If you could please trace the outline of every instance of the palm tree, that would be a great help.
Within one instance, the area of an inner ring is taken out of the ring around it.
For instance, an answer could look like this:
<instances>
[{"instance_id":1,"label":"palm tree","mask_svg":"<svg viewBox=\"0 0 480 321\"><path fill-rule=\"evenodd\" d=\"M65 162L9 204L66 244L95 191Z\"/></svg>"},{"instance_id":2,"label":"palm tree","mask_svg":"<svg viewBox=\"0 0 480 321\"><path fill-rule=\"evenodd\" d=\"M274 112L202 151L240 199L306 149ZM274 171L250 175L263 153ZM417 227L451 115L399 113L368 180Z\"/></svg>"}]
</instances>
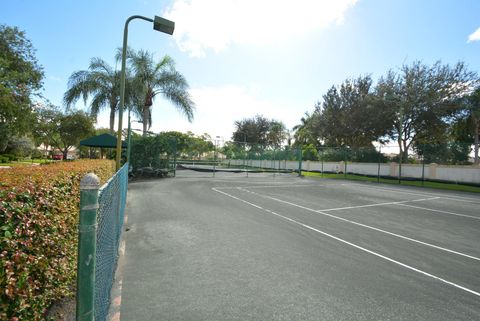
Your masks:
<instances>
[{"instance_id":1,"label":"palm tree","mask_svg":"<svg viewBox=\"0 0 480 321\"><path fill-rule=\"evenodd\" d=\"M89 96L91 96L90 114L96 118L100 110L108 106L110 109L110 132L114 132L115 113L118 107L119 99L120 77L120 72L114 69L103 60L99 58L92 58L88 70L75 71L70 77L68 83L69 88L64 95L64 102L68 108L77 101L80 97L83 98L85 105Z\"/></svg>"},{"instance_id":2,"label":"palm tree","mask_svg":"<svg viewBox=\"0 0 480 321\"><path fill-rule=\"evenodd\" d=\"M314 137L312 130L312 126L313 118L307 111L304 116L300 119L301 123L293 127L295 143L293 144L296 146L306 146L310 144L317 145L317 141Z\"/></svg>"},{"instance_id":3,"label":"palm tree","mask_svg":"<svg viewBox=\"0 0 480 321\"><path fill-rule=\"evenodd\" d=\"M195 106L188 91L189 86L183 75L176 71L173 59L168 56L164 56L160 62L155 63L153 55L147 51L141 50L137 52L131 50L128 55L128 59L134 76L133 82L136 83L131 87L138 88L133 96L133 104L136 105L138 115L143 123L143 132L145 136L152 123L152 107L154 98L160 93L171 102L182 113L186 116L190 123L193 119L193 114Z\"/></svg>"}]
</instances>

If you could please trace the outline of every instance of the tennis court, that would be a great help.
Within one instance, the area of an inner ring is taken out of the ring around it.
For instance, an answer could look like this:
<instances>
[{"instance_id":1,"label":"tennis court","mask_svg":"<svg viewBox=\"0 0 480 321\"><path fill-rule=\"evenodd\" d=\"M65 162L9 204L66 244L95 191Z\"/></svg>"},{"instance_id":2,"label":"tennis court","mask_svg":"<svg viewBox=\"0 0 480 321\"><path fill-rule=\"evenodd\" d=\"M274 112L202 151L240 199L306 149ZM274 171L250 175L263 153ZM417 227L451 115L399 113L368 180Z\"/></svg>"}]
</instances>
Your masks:
<instances>
[{"instance_id":1,"label":"tennis court","mask_svg":"<svg viewBox=\"0 0 480 321\"><path fill-rule=\"evenodd\" d=\"M130 184L128 211L130 231L126 235L126 261L122 307L122 320L141 320L152 318L179 320L456 320L474 320L480 318L480 201L479 195L400 186L391 186L335 180L299 178L292 173L211 171L178 170L176 178Z\"/></svg>"}]
</instances>

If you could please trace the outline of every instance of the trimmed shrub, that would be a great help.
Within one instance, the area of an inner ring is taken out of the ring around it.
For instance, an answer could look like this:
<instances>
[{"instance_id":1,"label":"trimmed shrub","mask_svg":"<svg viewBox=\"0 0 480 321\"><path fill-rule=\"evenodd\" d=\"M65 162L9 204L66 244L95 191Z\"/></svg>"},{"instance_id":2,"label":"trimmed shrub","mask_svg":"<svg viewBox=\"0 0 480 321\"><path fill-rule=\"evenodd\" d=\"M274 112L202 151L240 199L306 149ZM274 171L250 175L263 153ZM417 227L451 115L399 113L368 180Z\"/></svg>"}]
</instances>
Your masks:
<instances>
[{"instance_id":1,"label":"trimmed shrub","mask_svg":"<svg viewBox=\"0 0 480 321\"><path fill-rule=\"evenodd\" d=\"M7 162L16 161L18 160L18 157L15 155L11 154L2 154L4 155L0 155L0 156L5 158L9 161Z\"/></svg>"},{"instance_id":2,"label":"trimmed shrub","mask_svg":"<svg viewBox=\"0 0 480 321\"><path fill-rule=\"evenodd\" d=\"M73 294L76 276L77 242L77 231L79 208L79 184L82 177L88 172L95 172L104 184L114 173L114 162L101 160L83 160L75 162L64 162L39 167L19 167L0 171L0 320L45 320L45 310L56 300Z\"/></svg>"}]
</instances>

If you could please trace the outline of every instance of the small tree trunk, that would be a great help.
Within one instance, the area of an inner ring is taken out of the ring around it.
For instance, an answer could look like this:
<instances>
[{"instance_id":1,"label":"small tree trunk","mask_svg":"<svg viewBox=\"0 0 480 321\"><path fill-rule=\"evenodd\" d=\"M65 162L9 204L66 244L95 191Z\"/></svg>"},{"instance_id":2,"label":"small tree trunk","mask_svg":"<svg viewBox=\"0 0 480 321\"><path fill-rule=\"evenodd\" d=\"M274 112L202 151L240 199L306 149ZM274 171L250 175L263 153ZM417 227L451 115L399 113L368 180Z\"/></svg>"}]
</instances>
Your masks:
<instances>
[{"instance_id":1,"label":"small tree trunk","mask_svg":"<svg viewBox=\"0 0 480 321\"><path fill-rule=\"evenodd\" d=\"M399 162L402 162L403 164L403 146L402 142L403 143L401 139L399 138L397 141L399 148Z\"/></svg>"},{"instance_id":2,"label":"small tree trunk","mask_svg":"<svg viewBox=\"0 0 480 321\"><path fill-rule=\"evenodd\" d=\"M111 106L110 117L110 131L112 134L116 131L114 131L115 119L115 106Z\"/></svg>"},{"instance_id":3,"label":"small tree trunk","mask_svg":"<svg viewBox=\"0 0 480 321\"><path fill-rule=\"evenodd\" d=\"M143 136L147 136L147 127L148 111L148 106L144 106L143 113L143 124L142 122L143 128Z\"/></svg>"},{"instance_id":4,"label":"small tree trunk","mask_svg":"<svg viewBox=\"0 0 480 321\"><path fill-rule=\"evenodd\" d=\"M406 163L408 160L408 151L407 142L405 141L403 141L403 156L402 154L403 161L401 162Z\"/></svg>"}]
</instances>

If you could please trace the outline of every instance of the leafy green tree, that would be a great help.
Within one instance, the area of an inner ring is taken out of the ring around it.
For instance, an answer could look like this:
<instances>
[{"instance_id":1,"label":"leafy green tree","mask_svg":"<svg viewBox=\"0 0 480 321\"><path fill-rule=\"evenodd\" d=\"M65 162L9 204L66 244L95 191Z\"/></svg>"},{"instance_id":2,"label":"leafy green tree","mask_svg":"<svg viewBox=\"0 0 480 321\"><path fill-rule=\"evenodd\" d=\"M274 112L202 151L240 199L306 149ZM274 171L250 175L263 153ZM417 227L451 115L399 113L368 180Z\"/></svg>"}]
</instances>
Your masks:
<instances>
[{"instance_id":1,"label":"leafy green tree","mask_svg":"<svg viewBox=\"0 0 480 321\"><path fill-rule=\"evenodd\" d=\"M155 97L160 94L169 101L182 113L187 117L188 121L193 121L195 105L188 91L189 87L185 77L175 69L175 65L173 59L168 56L164 56L160 62L155 62L153 55L147 51L141 50L137 52L130 50L128 54L128 59L134 77L132 87L137 88L135 96L135 104L136 109L134 109L142 122L144 135L146 135L147 131L152 125L152 108Z\"/></svg>"},{"instance_id":2,"label":"leafy green tree","mask_svg":"<svg viewBox=\"0 0 480 321\"><path fill-rule=\"evenodd\" d=\"M26 136L18 137L15 136L10 138L7 149L6 151L11 154L12 154L21 158L31 156L35 150L35 146L34 142L30 137Z\"/></svg>"},{"instance_id":3,"label":"leafy green tree","mask_svg":"<svg viewBox=\"0 0 480 321\"><path fill-rule=\"evenodd\" d=\"M104 108L110 108L110 132L113 133L115 124L115 114L118 109L120 90L120 71L114 69L105 61L99 58L92 58L88 70L82 70L74 72L69 78L68 89L64 95L64 102L68 108L75 104L81 97L86 105L88 97L91 97L90 113L95 119L100 111Z\"/></svg>"},{"instance_id":4,"label":"leafy green tree","mask_svg":"<svg viewBox=\"0 0 480 321\"><path fill-rule=\"evenodd\" d=\"M474 144L474 164L476 165L480 164L479 155L480 124L480 85L473 92L465 96L460 99L461 105L458 119L456 123L455 138L459 138L463 141L468 141Z\"/></svg>"},{"instance_id":5,"label":"leafy green tree","mask_svg":"<svg viewBox=\"0 0 480 321\"><path fill-rule=\"evenodd\" d=\"M56 129L55 125L52 121L62 113L59 108L53 105L40 105L35 112L35 120L32 127L32 133L36 146L39 146L43 144L46 149L51 145L51 138Z\"/></svg>"},{"instance_id":6,"label":"leafy green tree","mask_svg":"<svg viewBox=\"0 0 480 321\"><path fill-rule=\"evenodd\" d=\"M4 151L7 147L9 139L15 135L24 135L29 129L29 124L32 122L34 105L32 102L32 98L39 95L39 91L42 87L42 81L44 76L43 71L36 58L34 49L31 42L26 37L24 32L15 27L11 27L4 25L0 25L0 152Z\"/></svg>"},{"instance_id":7,"label":"leafy green tree","mask_svg":"<svg viewBox=\"0 0 480 321\"><path fill-rule=\"evenodd\" d=\"M308 122L310 125L310 130L315 138L328 146L358 148L371 146L373 141L382 141L382 139L388 132L391 125L389 116L384 110L376 108L376 103L372 88L372 80L370 76L361 76L356 79L350 80L346 80L339 86L332 86L323 97L323 104L317 103L314 112Z\"/></svg>"},{"instance_id":8,"label":"leafy green tree","mask_svg":"<svg viewBox=\"0 0 480 321\"><path fill-rule=\"evenodd\" d=\"M304 146L313 145L317 147L322 146L318 139L319 137L314 134L313 125L314 118L307 112L301 119L299 124L293 127L294 135L293 133L294 141L293 147L300 147Z\"/></svg>"},{"instance_id":9,"label":"leafy green tree","mask_svg":"<svg viewBox=\"0 0 480 321\"><path fill-rule=\"evenodd\" d=\"M386 111L389 115L393 115L393 129L388 137L398 142L402 161L408 160L408 149L416 144L431 143L435 144L446 140L447 128L458 108L458 98L464 95L467 90L477 79L477 75L467 69L464 63L460 62L453 66L440 64L442 62L437 62L430 67L419 62L415 62L410 65L403 65L398 73L392 70L380 79L376 87L377 109Z\"/></svg>"},{"instance_id":10,"label":"leafy green tree","mask_svg":"<svg viewBox=\"0 0 480 321\"><path fill-rule=\"evenodd\" d=\"M268 142L269 144L273 146L278 147L286 140L287 136L287 132L286 127L282 122L274 120L271 120L267 136Z\"/></svg>"},{"instance_id":11,"label":"leafy green tree","mask_svg":"<svg viewBox=\"0 0 480 321\"><path fill-rule=\"evenodd\" d=\"M252 118L245 119L234 122L235 130L232 135L232 140L236 142L240 145L245 141L250 150L255 151L263 150L268 146L274 146L278 147L287 137L287 133L285 125L281 122L274 119L270 120L260 115L257 115Z\"/></svg>"},{"instance_id":12,"label":"leafy green tree","mask_svg":"<svg viewBox=\"0 0 480 321\"><path fill-rule=\"evenodd\" d=\"M246 151L243 146L243 143L242 145L234 142L227 141L224 145L220 150L221 153L225 155L227 159L244 159L246 156Z\"/></svg>"},{"instance_id":13,"label":"leafy green tree","mask_svg":"<svg viewBox=\"0 0 480 321\"><path fill-rule=\"evenodd\" d=\"M35 127L35 131L39 130L37 136L44 136L43 140L53 147L59 149L62 153L65 160L68 152L73 146L78 146L80 141L81 140L94 134L95 130L93 125L94 121L91 116L88 115L82 111L75 111L64 114L57 108L53 107L45 110L38 119ZM43 126L38 126L38 122L45 122Z\"/></svg>"},{"instance_id":14,"label":"leafy green tree","mask_svg":"<svg viewBox=\"0 0 480 321\"><path fill-rule=\"evenodd\" d=\"M305 146L304 146L302 150L302 156L303 160L311 160L313 161L318 160L318 153L316 148L313 144L309 144Z\"/></svg>"}]
</instances>

